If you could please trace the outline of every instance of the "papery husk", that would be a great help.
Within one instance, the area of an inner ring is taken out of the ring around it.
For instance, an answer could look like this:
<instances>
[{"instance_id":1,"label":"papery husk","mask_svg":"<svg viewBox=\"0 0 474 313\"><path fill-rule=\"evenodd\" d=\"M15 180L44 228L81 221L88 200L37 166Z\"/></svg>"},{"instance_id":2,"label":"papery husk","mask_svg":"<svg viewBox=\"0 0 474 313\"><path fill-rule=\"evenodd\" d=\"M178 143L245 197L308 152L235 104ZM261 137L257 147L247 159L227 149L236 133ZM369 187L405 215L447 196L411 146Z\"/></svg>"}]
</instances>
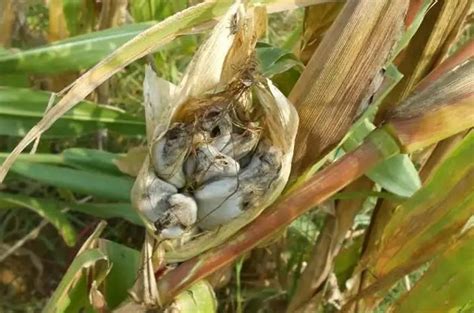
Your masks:
<instances>
[{"instance_id":1,"label":"papery husk","mask_svg":"<svg viewBox=\"0 0 474 313\"><path fill-rule=\"evenodd\" d=\"M151 161L151 148L153 143L161 139L168 129L174 114L178 108L192 96L200 95L219 84L224 62L235 36L227 27L234 15L239 13L242 4L235 3L228 11L214 29L209 38L199 49L189 65L179 86L175 86L159 78L151 67L147 66L145 73L144 87L145 113L147 129L147 137L149 149L149 154L146 158L138 175L131 192L132 204L142 218L148 231L152 233L156 233L156 228L144 214L149 209L147 201L143 196L147 194L152 176L155 176ZM157 183L168 184L159 178L156 177ZM207 75L202 75L203 71ZM201 76L202 80L197 79Z\"/></svg>"},{"instance_id":2,"label":"papery husk","mask_svg":"<svg viewBox=\"0 0 474 313\"><path fill-rule=\"evenodd\" d=\"M265 28L265 9L258 7L247 11L241 3L237 2L229 10L215 28L210 37L200 48L190 64L182 81L176 89L162 83L151 70L147 68L145 83L146 114L152 114L147 119L147 128L152 135L148 137L150 146L164 135L172 121L182 119L186 110L193 110L201 106L212 105L212 94L217 90L223 90L233 82L252 59L257 39ZM250 88L254 93L265 116L265 125L264 135L283 153L281 168L276 179L272 182L271 187L254 207L248 209L227 224L216 229L202 234L173 251L168 251L165 257L168 262L186 260L220 244L254 219L279 196L285 186L289 176L295 138L298 125L298 115L293 106L279 90L267 79L256 75ZM132 202L142 217L148 203L143 198L149 185L150 177L154 172L148 155L138 176L132 191ZM148 231L153 234L156 230L152 223L144 217ZM159 100L154 98L160 96Z\"/></svg>"}]
</instances>

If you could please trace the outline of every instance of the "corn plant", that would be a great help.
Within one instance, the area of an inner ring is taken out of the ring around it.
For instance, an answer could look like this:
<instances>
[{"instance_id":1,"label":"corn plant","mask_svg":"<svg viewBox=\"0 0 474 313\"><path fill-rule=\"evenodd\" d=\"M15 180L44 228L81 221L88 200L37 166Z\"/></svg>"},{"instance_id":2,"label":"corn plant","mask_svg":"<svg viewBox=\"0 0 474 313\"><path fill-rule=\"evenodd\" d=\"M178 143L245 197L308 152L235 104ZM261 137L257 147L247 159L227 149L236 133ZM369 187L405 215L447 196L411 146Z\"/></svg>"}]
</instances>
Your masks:
<instances>
[{"instance_id":1,"label":"corn plant","mask_svg":"<svg viewBox=\"0 0 474 313\"><path fill-rule=\"evenodd\" d=\"M1 210L0 283L6 302L0 301L4 311L83 312L410 312L471 312L474 307L473 225L474 203L474 133L472 6L468 0L292 1L283 0L215 1L177 1L143 0L129 1L55 0L26 3L6 0L0 4L0 148L0 206Z\"/></svg>"}]
</instances>

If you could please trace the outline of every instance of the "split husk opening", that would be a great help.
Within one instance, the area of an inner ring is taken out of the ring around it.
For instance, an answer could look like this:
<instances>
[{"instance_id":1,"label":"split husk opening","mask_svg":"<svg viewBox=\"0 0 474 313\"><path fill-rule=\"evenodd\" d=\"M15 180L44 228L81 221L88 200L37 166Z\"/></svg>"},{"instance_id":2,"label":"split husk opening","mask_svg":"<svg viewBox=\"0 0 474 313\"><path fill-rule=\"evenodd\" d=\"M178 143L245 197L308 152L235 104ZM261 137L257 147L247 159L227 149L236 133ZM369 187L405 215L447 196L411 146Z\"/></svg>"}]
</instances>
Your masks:
<instances>
[{"instance_id":1,"label":"split husk opening","mask_svg":"<svg viewBox=\"0 0 474 313\"><path fill-rule=\"evenodd\" d=\"M159 240L174 239L174 248L166 253L167 262L186 260L222 243L236 232L255 218L279 196L285 186L289 176L295 137L298 124L298 116L292 105L272 82L259 74L254 55L254 50L257 39L264 31L266 23L266 14L262 7L247 8L238 1L229 10L193 58L180 84L176 86L157 77L151 67L147 67L144 85L148 146L149 154L140 171L132 191L132 202L142 217L149 233Z\"/></svg>"}]
</instances>

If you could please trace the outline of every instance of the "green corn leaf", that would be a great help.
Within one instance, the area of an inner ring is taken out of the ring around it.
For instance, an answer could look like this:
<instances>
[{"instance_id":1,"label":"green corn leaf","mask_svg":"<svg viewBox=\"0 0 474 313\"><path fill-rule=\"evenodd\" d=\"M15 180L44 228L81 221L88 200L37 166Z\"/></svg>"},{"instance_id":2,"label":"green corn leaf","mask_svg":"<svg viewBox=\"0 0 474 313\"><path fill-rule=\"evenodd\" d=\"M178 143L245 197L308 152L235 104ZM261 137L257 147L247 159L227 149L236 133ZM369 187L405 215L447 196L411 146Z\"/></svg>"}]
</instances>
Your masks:
<instances>
[{"instance_id":1,"label":"green corn leaf","mask_svg":"<svg viewBox=\"0 0 474 313\"><path fill-rule=\"evenodd\" d=\"M282 73L292 68L295 68L301 72L303 68L303 64L290 52L280 48L272 46L268 44L264 43L259 43L256 49L256 53L262 73L266 76L269 77Z\"/></svg>"},{"instance_id":2,"label":"green corn leaf","mask_svg":"<svg viewBox=\"0 0 474 313\"><path fill-rule=\"evenodd\" d=\"M63 0L62 2L63 11L70 37L80 34L91 31L94 25L94 16L95 14L94 3L90 1L67 0Z\"/></svg>"},{"instance_id":3,"label":"green corn leaf","mask_svg":"<svg viewBox=\"0 0 474 313\"><path fill-rule=\"evenodd\" d=\"M92 132L105 128L124 135L133 136L142 136L145 131L144 120L132 117L128 114L109 106L98 105L88 101L81 101L79 105L68 112L45 133L45 137L65 137L85 135ZM51 93L20 88L6 87L0 87L0 135L22 136L43 117L46 107L51 96Z\"/></svg>"},{"instance_id":4,"label":"green corn leaf","mask_svg":"<svg viewBox=\"0 0 474 313\"><path fill-rule=\"evenodd\" d=\"M474 312L474 235L474 231L472 230L455 243L432 263L428 270L410 291L398 301L394 305L391 312L399 313L406 312Z\"/></svg>"},{"instance_id":5,"label":"green corn leaf","mask_svg":"<svg viewBox=\"0 0 474 313\"><path fill-rule=\"evenodd\" d=\"M138 225L143 226L143 222L136 212L132 207L130 203L81 203L79 204L68 204L68 206L71 210L91 215L96 217L105 219L114 218L121 218L126 220L134 224Z\"/></svg>"},{"instance_id":6,"label":"green corn leaf","mask_svg":"<svg viewBox=\"0 0 474 313\"><path fill-rule=\"evenodd\" d=\"M18 160L21 161L31 162L35 163L56 164L61 165L65 165L64 158L62 154L58 154L38 153L32 154L28 153L24 153L19 156ZM10 153L0 153L0 160L3 161L9 154Z\"/></svg>"},{"instance_id":7,"label":"green corn leaf","mask_svg":"<svg viewBox=\"0 0 474 313\"><path fill-rule=\"evenodd\" d=\"M88 301L88 290L87 281L84 273L84 269L90 268L95 266L99 263L105 263L104 267L108 267L108 260L106 255L99 249L90 249L82 252L75 258L45 307L44 307L42 312L46 313L65 312L79 312L84 309L90 310L91 307Z\"/></svg>"},{"instance_id":8,"label":"green corn leaf","mask_svg":"<svg viewBox=\"0 0 474 313\"><path fill-rule=\"evenodd\" d=\"M385 228L380 250L375 258L374 272L376 276L381 276L400 267L406 267L429 259L450 245L452 238L460 232L465 224L474 213L474 164L472 160L472 153L474 149L474 133L470 133L450 155L424 187L420 189L417 193L398 207L389 223Z\"/></svg>"},{"instance_id":9,"label":"green corn leaf","mask_svg":"<svg viewBox=\"0 0 474 313\"><path fill-rule=\"evenodd\" d=\"M78 170L45 164L32 163L26 162L16 162L11 170L13 173L50 185L60 188L65 188L77 193L94 196L101 199L106 199L120 201L130 201L130 191L133 184L133 180L125 177L119 177L101 173Z\"/></svg>"},{"instance_id":10,"label":"green corn leaf","mask_svg":"<svg viewBox=\"0 0 474 313\"><path fill-rule=\"evenodd\" d=\"M258 43L256 50L256 55L259 61L260 69L264 75L272 79L273 83L286 95L288 95L298 79L303 69L303 64L297 59L295 55L288 51L279 47L275 47L265 43Z\"/></svg>"},{"instance_id":11,"label":"green corn leaf","mask_svg":"<svg viewBox=\"0 0 474 313\"><path fill-rule=\"evenodd\" d=\"M29 209L35 212L51 223L58 231L61 235L63 239L68 246L74 246L76 242L77 236L75 229L69 221L66 214L60 211L67 207L56 201L48 201L36 198L13 194L3 193L0 193L0 206L3 208L7 208L20 207Z\"/></svg>"},{"instance_id":12,"label":"green corn leaf","mask_svg":"<svg viewBox=\"0 0 474 313\"><path fill-rule=\"evenodd\" d=\"M79 212L104 219L115 218L121 218L137 225L143 225L142 221L130 203L69 203L54 200L22 196L22 195L6 193L0 193L0 209L22 208L23 207L33 210L51 222L59 230L68 245L74 245L76 235L74 228L71 226L64 213L60 212L60 209L67 208L73 211Z\"/></svg>"},{"instance_id":13,"label":"green corn leaf","mask_svg":"<svg viewBox=\"0 0 474 313\"><path fill-rule=\"evenodd\" d=\"M173 302L170 307L172 308L176 308L178 312L185 313L203 313L216 312L217 308L217 303L215 297L214 292L212 288L207 281L201 280L193 285L187 290L178 295Z\"/></svg>"},{"instance_id":14,"label":"green corn leaf","mask_svg":"<svg viewBox=\"0 0 474 313\"><path fill-rule=\"evenodd\" d=\"M388 191L400 197L409 197L415 193L421 186L421 181L419 177L418 172L408 155L400 154L401 155L396 155L384 161L365 174L372 180ZM371 122L366 119L359 122L353 127L342 145L345 150L348 151L355 149L370 132L376 128Z\"/></svg>"},{"instance_id":15,"label":"green corn leaf","mask_svg":"<svg viewBox=\"0 0 474 313\"><path fill-rule=\"evenodd\" d=\"M339 286L343 289L345 283L351 276L359 260L362 248L363 240L362 242L363 237L361 236L355 240L348 246L340 250L334 261L334 273L337 277Z\"/></svg>"},{"instance_id":16,"label":"green corn leaf","mask_svg":"<svg viewBox=\"0 0 474 313\"><path fill-rule=\"evenodd\" d=\"M128 295L128 290L132 287L135 282L140 265L140 252L118 243L103 239L99 239L98 242L99 248L107 257L112 267L105 279L103 283L104 293L109 309L113 309L116 307L126 299Z\"/></svg>"},{"instance_id":17,"label":"green corn leaf","mask_svg":"<svg viewBox=\"0 0 474 313\"><path fill-rule=\"evenodd\" d=\"M49 45L22 51L12 54L6 54L0 55L0 73L12 73L49 74L86 69L95 64L109 54L141 32L152 26L153 22L133 24L86 34L55 42Z\"/></svg>"},{"instance_id":18,"label":"green corn leaf","mask_svg":"<svg viewBox=\"0 0 474 313\"><path fill-rule=\"evenodd\" d=\"M98 171L98 172L116 175L123 176L123 175L118 168L115 163L120 155L104 151L92 149L76 148L72 148L70 149L66 149L62 154L64 159L64 163L75 168L80 169L92 171Z\"/></svg>"},{"instance_id":19,"label":"green corn leaf","mask_svg":"<svg viewBox=\"0 0 474 313\"><path fill-rule=\"evenodd\" d=\"M94 171L121 176L124 176L122 172L117 168L116 161L123 155L95 149L77 148L71 148L65 150L60 154L35 153L35 154L24 153L19 156L18 160L28 162L61 165L66 165L78 169L89 171ZM8 153L0 153L0 160L4 160L8 155Z\"/></svg>"},{"instance_id":20,"label":"green corn leaf","mask_svg":"<svg viewBox=\"0 0 474 313\"><path fill-rule=\"evenodd\" d=\"M411 197L421 186L421 181L419 177L418 172L408 155L404 154L396 155L384 161L366 174L369 178L385 189L400 197Z\"/></svg>"}]
</instances>

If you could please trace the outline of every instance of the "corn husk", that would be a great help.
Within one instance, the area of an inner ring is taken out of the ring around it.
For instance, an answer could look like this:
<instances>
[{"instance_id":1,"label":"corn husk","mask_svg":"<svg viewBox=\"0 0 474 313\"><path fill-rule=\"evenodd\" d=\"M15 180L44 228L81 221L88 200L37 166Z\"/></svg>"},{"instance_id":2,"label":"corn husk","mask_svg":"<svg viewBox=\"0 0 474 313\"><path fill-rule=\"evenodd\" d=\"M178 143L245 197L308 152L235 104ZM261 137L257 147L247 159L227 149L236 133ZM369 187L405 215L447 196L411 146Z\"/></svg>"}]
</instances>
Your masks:
<instances>
[{"instance_id":1,"label":"corn husk","mask_svg":"<svg viewBox=\"0 0 474 313\"><path fill-rule=\"evenodd\" d=\"M233 5L214 29L209 38L200 48L191 62L180 84L175 86L158 78L151 68L147 66L144 85L146 118L149 153L140 171L132 190L132 203L142 217L149 233L162 238L153 221L163 212L157 212L155 203L176 192L168 177L158 176L156 169L156 159L153 155L153 148L158 141L166 139L167 131L178 122L187 122L201 112L224 100L228 97L240 97L244 92L247 96L242 96L242 107L257 110L263 115L260 143L256 150L262 149L265 141L273 149L279 151L279 167L268 188L251 206L229 220L226 224L205 232L200 233L173 251L168 251L165 258L169 261L179 261L187 259L220 244L255 218L279 196L285 186L289 176L295 138L298 125L298 117L295 109L282 93L267 79L259 75L253 70L255 66L253 59L254 50L257 39L264 31L266 23L265 9L260 7L247 8L239 1ZM185 231L190 234L197 227L191 227Z\"/></svg>"}]
</instances>

